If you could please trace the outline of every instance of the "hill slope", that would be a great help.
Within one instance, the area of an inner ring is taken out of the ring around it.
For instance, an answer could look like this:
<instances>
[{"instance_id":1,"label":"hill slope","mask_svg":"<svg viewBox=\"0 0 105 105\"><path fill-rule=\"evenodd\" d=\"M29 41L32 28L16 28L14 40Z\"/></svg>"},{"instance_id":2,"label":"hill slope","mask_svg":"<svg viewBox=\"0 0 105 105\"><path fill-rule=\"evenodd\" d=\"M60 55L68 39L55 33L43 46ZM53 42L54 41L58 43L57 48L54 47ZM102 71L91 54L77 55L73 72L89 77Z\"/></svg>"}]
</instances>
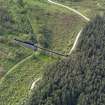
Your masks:
<instances>
[{"instance_id":1,"label":"hill slope","mask_svg":"<svg viewBox=\"0 0 105 105\"><path fill-rule=\"evenodd\" d=\"M100 104L104 105L105 103L105 69L104 71L105 65L105 44L104 46L105 40L105 21L104 17L97 16L96 18L85 27L80 38L76 51L67 59L61 61L57 63L52 66L48 67L47 71L44 76L38 87L38 88L35 89L30 99L29 100L27 105L102 105Z\"/></svg>"},{"instance_id":2,"label":"hill slope","mask_svg":"<svg viewBox=\"0 0 105 105\"><path fill-rule=\"evenodd\" d=\"M85 15L85 16L89 17L93 17L100 13L104 12L105 10L105 0L52 0L58 2L62 4L68 5L68 6L73 8L79 11Z\"/></svg>"},{"instance_id":3,"label":"hill slope","mask_svg":"<svg viewBox=\"0 0 105 105\"><path fill-rule=\"evenodd\" d=\"M81 28L84 24L84 20L83 20L78 16L74 13L63 8L58 7L48 3L47 1L44 2L40 1L36 1L30 0L29 2L26 0L24 0L25 4L25 6L24 8L20 7L18 3L15 1L11 0L4 1L0 0L1 3L2 1L2 5L0 9L0 16L2 17L0 21L0 66L1 67L4 69L5 73L10 69L16 64L23 59L28 56L33 52L31 50L21 47L18 46L14 44L13 39L16 38L24 40L30 40L32 35L35 37L37 36L37 39L40 44L44 47L46 47L50 49L56 50L63 53L68 53L70 49L72 46L77 34ZM31 29L30 22L32 24L33 30ZM29 19L28 21L27 17L28 15ZM33 31L35 32L33 34L32 30Z\"/></svg>"},{"instance_id":4,"label":"hill slope","mask_svg":"<svg viewBox=\"0 0 105 105\"><path fill-rule=\"evenodd\" d=\"M19 105L23 103L30 91L31 86L35 79L40 77L42 76L45 69L44 69L47 65L56 61L57 59L47 55L37 52L36 53L38 54L34 54L30 49L24 48L15 44L14 42L14 38L17 38L23 40L29 40L33 37L30 36L36 37L37 35L38 42L39 42L41 46L46 47L53 50L56 50L62 53L68 53L71 48L76 37L82 26L84 26L85 22L81 17L74 13L64 8L62 8L58 6L53 5L47 2L47 0L23 0L25 4L24 8L17 3L17 1L23 1L21 0L0 0L0 4L2 5L0 11L0 13L4 13L2 20L3 18L2 24L0 24L1 29L0 32L0 85L0 105ZM5 9L6 12L2 12L2 9ZM33 29L33 33L31 27L32 25ZM28 15L29 19L27 19ZM1 76L1 72L2 70L2 74ZM27 16L26 15L27 12Z\"/></svg>"}]
</instances>

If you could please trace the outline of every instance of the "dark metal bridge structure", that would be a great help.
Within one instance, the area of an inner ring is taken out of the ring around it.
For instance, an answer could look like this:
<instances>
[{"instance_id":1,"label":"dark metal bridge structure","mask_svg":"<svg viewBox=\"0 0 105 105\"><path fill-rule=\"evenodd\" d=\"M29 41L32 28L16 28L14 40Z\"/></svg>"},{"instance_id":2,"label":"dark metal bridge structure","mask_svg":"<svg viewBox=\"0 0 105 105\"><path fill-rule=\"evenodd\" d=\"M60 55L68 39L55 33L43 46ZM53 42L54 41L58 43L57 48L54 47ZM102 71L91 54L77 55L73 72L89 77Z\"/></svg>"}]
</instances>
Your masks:
<instances>
[{"instance_id":1,"label":"dark metal bridge structure","mask_svg":"<svg viewBox=\"0 0 105 105\"><path fill-rule=\"evenodd\" d=\"M36 43L34 43L31 41L23 41L18 39L14 39L16 43L17 44L21 46L22 46L32 49L34 51L38 51L38 49L44 50L44 51L52 53L63 57L68 57L68 55L63 54L56 51L55 51L45 48L42 47Z\"/></svg>"}]
</instances>

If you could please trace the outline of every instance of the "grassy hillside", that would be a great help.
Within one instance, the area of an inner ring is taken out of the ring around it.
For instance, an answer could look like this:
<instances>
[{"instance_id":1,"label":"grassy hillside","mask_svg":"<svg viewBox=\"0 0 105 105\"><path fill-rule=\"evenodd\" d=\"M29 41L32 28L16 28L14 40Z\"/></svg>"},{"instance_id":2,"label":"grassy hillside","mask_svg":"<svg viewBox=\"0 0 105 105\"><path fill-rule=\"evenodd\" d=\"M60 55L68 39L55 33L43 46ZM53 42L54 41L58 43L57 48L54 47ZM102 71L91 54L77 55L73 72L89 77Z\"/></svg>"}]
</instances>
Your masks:
<instances>
[{"instance_id":1,"label":"grassy hillside","mask_svg":"<svg viewBox=\"0 0 105 105\"><path fill-rule=\"evenodd\" d=\"M98 14L103 14L103 13L105 10L104 6L105 8L105 1L103 0L54 0L52 1L57 1L58 2L69 6L79 11L85 15L86 16L90 18L92 18Z\"/></svg>"},{"instance_id":2,"label":"grassy hillside","mask_svg":"<svg viewBox=\"0 0 105 105\"><path fill-rule=\"evenodd\" d=\"M14 65L18 62L25 58L26 57L31 54L32 51L31 51L28 49L23 48L16 45L14 41L14 38L28 39L31 37L27 34L32 30L28 27L30 27L28 24L28 23L26 19L25 18L23 22L22 20L24 16L24 15L19 14L18 12L22 10L20 9L21 10L17 10L19 9L16 4L12 4L12 2L8 3L10 4L5 4L10 1L4 2L3 0L2 5L0 11L0 24L1 22L0 27L0 67L2 67L5 73ZM13 7L11 9L11 6L15 6ZM29 30L26 29L28 28Z\"/></svg>"},{"instance_id":3,"label":"grassy hillside","mask_svg":"<svg viewBox=\"0 0 105 105\"><path fill-rule=\"evenodd\" d=\"M34 36L37 36L37 38L40 44L45 47L46 43L47 43L49 48L64 53L62 52L68 53L70 49L77 34L81 28L81 27L83 24L83 23L80 17L79 19L78 16L71 12L65 9L48 4L47 1L45 3L37 1L36 2L31 1L29 2L27 1L24 9L20 8L15 2L12 3L10 2L11 5L7 6L8 7L8 11L6 7L5 9L8 13L4 14L4 19L5 17L10 15L10 20L3 22L1 21L3 25L1 25L1 28L5 28L0 31L5 33L1 33L0 37L1 49L0 47L1 51L0 54L6 54L6 56L0 56L1 57L0 64L5 71L5 72L9 70L13 65L20 61L27 56L31 54L31 51L27 49L20 47L15 44L14 43L13 39L16 38L27 40L31 38L30 32L32 31L30 27L29 23L26 17L26 14L29 18L31 23L35 34L31 34ZM25 12L24 14L24 11L28 11L27 13ZM12 5L14 7L9 7ZM50 38L47 38L46 40L46 36ZM4 6L6 5L5 3ZM8 23L8 28L7 26ZM21 57L16 57L19 56ZM12 51L13 49L13 53Z\"/></svg>"},{"instance_id":4,"label":"grassy hillside","mask_svg":"<svg viewBox=\"0 0 105 105\"><path fill-rule=\"evenodd\" d=\"M0 0L1 4L0 15L2 17L0 21L1 22L0 27L0 79L1 77L0 84L0 105L20 105L27 96L28 95L33 81L37 78L42 76L45 69L44 69L47 65L56 61L57 61L57 58L54 58L48 55L43 54L39 53L35 54L29 49L19 46L14 42L14 38L18 38L24 40L31 40L33 36L36 41L36 37L41 46L64 53L68 53L70 50L77 34L84 25L86 23L85 20L81 19L81 17L76 15L76 14L65 9L48 3L46 0L42 1L43 0L35 0L37 1L31 0L24 0L24 8L18 3L14 0L10 0L4 1L5 0Z\"/></svg>"},{"instance_id":5,"label":"grassy hillside","mask_svg":"<svg viewBox=\"0 0 105 105\"><path fill-rule=\"evenodd\" d=\"M30 93L29 94L31 86L35 79L36 78L42 77L40 76L42 75L44 70L43 70L44 68L49 62L50 61L54 62L54 60L50 57L42 55L38 55L40 56L34 57L34 56L29 59L23 63L21 64L16 68L11 73L5 77L5 79L1 85L0 83L0 104L3 105L19 105L23 103L26 98Z\"/></svg>"},{"instance_id":6,"label":"grassy hillside","mask_svg":"<svg viewBox=\"0 0 105 105\"><path fill-rule=\"evenodd\" d=\"M49 66L46 68L47 70L44 76L37 89L35 89L31 97L27 103L27 105L102 105L100 104L104 105L105 103L105 96L104 98L105 90L105 78L104 76L105 72L104 67L105 69L105 59L104 61L105 53L105 45L104 47L105 39L105 21L104 17L97 16L97 17L86 26L83 31L79 41L78 44L77 48L72 55L71 55L66 59L59 62L51 66Z\"/></svg>"}]
</instances>

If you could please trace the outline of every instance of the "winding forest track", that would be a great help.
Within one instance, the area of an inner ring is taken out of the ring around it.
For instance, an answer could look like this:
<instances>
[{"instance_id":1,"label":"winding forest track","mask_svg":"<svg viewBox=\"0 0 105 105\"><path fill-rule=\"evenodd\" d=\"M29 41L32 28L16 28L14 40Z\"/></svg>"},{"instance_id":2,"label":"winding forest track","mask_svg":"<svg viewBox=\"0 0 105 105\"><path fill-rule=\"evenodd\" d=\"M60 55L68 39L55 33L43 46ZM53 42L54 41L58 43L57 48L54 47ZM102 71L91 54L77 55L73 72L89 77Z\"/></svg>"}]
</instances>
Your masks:
<instances>
[{"instance_id":1,"label":"winding forest track","mask_svg":"<svg viewBox=\"0 0 105 105\"><path fill-rule=\"evenodd\" d=\"M89 21L91 20L80 12L68 6L66 6L62 4L55 2L51 0L48 0L48 2L54 4L65 8L75 13L83 18L87 21Z\"/></svg>"},{"instance_id":2,"label":"winding forest track","mask_svg":"<svg viewBox=\"0 0 105 105\"><path fill-rule=\"evenodd\" d=\"M31 55L25 58L19 62L10 69L8 71L1 79L0 81L0 85L1 85L3 81L6 77L8 74L9 74L21 64L28 60L29 59L34 55L32 53Z\"/></svg>"},{"instance_id":3,"label":"winding forest track","mask_svg":"<svg viewBox=\"0 0 105 105\"><path fill-rule=\"evenodd\" d=\"M38 78L33 82L31 86L30 91L33 90L37 83L38 82L43 78L40 77Z\"/></svg>"},{"instance_id":4,"label":"winding forest track","mask_svg":"<svg viewBox=\"0 0 105 105\"><path fill-rule=\"evenodd\" d=\"M71 49L68 55L70 55L74 49L75 49L79 38L82 32L82 29L81 29L76 38L72 48Z\"/></svg>"},{"instance_id":5,"label":"winding forest track","mask_svg":"<svg viewBox=\"0 0 105 105\"><path fill-rule=\"evenodd\" d=\"M62 4L55 2L51 0L48 0L49 3L57 5L67 9L75 13L80 16L88 22L91 20L80 12L68 6L66 6ZM77 35L73 45L68 55L70 55L74 49L75 49L79 38L82 32L82 28Z\"/></svg>"}]
</instances>

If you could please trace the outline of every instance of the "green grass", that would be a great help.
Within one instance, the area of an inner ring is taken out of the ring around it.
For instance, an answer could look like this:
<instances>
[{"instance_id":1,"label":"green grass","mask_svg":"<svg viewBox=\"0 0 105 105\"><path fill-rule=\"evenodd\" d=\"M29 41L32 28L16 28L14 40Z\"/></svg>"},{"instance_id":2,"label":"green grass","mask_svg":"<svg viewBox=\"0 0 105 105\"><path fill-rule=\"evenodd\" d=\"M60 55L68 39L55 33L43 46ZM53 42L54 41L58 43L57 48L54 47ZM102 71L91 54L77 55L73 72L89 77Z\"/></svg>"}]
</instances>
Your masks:
<instances>
[{"instance_id":1,"label":"green grass","mask_svg":"<svg viewBox=\"0 0 105 105\"><path fill-rule=\"evenodd\" d=\"M35 78L41 77L44 71L44 67L49 64L49 61L55 61L53 57L52 59L51 57L39 54L40 55L34 56L23 63L18 66L20 67L18 67L9 74L8 74L0 87L0 105L7 105L8 102L8 105L19 105L21 104L18 104L22 102L24 98L26 98L28 94L33 81L35 80Z\"/></svg>"},{"instance_id":2,"label":"green grass","mask_svg":"<svg viewBox=\"0 0 105 105\"><path fill-rule=\"evenodd\" d=\"M38 36L38 38L41 34L42 35L44 34L39 31L42 31L42 28L45 27L51 31L52 33L52 42L51 49L56 50L58 51L67 53L68 51L69 50L65 51L69 46L70 49L72 45L76 37L76 36L80 30L84 25L85 24L85 20L84 20L79 16L72 12L64 8L62 8L58 6L52 4L48 4L46 1L46 4L41 5L37 3L37 6L33 7L33 9L31 13L30 14L31 19L34 27L35 27L34 30ZM35 10L35 14L34 12Z\"/></svg>"},{"instance_id":3,"label":"green grass","mask_svg":"<svg viewBox=\"0 0 105 105\"><path fill-rule=\"evenodd\" d=\"M73 2L66 0L64 1L61 2L61 3L69 6L79 11L85 15L86 16L90 18L92 18L96 16L98 14L102 14L105 10L105 1L103 0L82 0L79 2ZM60 4L60 1L58 0L52 0L54 1L58 1Z\"/></svg>"},{"instance_id":4,"label":"green grass","mask_svg":"<svg viewBox=\"0 0 105 105\"><path fill-rule=\"evenodd\" d=\"M50 49L59 51L60 52L64 53L68 53L70 49L71 48L77 34L81 28L82 26L83 28L84 23L82 19L72 12L71 12L66 9L47 3L47 1L39 2L41 1L36 1L30 0L33 2L26 0L29 4L28 3L29 8L32 8L32 11L28 14L30 18L31 22L33 26L34 32L36 33L37 37L42 36L43 36L43 33L40 32L43 30L41 29L45 27L52 32L52 39L50 45L51 43L51 47ZM14 65L23 59L27 56L31 54L31 50L30 50L26 48L20 47L9 43L11 43L15 37L22 39L30 39L26 37L30 35L26 35L21 34L17 35L12 35L6 34L5 36L5 40L7 40L7 37L9 37L8 39L8 44L6 41L4 43L1 42L0 45L0 51L2 51L2 53L0 53L1 57L0 62L0 66L2 66L6 72ZM6 56L2 56L1 54L5 53L6 51ZM13 11L12 13L14 13ZM4 37L3 35L2 37ZM50 15L47 15L48 14Z\"/></svg>"},{"instance_id":5,"label":"green grass","mask_svg":"<svg viewBox=\"0 0 105 105\"><path fill-rule=\"evenodd\" d=\"M13 41L13 38L11 41L9 38L7 43L6 41L8 40L6 38L4 38L5 42L1 42L0 43L0 67L1 65L4 69L6 73L13 65L14 65L23 59L27 56L30 55L30 54L32 51L26 48L21 47L17 46L15 45L17 44L13 44L12 40Z\"/></svg>"}]
</instances>

